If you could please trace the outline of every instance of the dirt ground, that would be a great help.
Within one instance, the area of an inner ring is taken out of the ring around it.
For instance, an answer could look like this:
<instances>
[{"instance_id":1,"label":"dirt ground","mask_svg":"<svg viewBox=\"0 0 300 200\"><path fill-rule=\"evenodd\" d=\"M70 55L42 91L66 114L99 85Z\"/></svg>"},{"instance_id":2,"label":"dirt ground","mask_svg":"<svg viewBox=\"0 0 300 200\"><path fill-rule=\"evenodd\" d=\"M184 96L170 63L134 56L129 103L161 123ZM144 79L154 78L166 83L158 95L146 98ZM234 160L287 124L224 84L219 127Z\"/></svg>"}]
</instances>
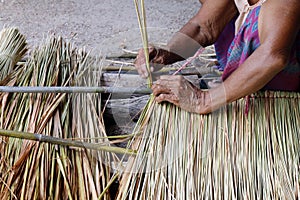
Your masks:
<instances>
[{"instance_id":1,"label":"dirt ground","mask_svg":"<svg viewBox=\"0 0 300 200\"><path fill-rule=\"evenodd\" d=\"M19 28L22 33L26 35L30 46L38 44L48 35L55 34L72 41L77 47L86 47L87 50L91 50L93 54L110 55L118 55L123 52L120 49L125 48L131 50L139 48L141 44L136 15L133 0L71 0L0 0L0 28L7 26L14 26ZM155 43L166 43L173 33L179 29L191 17L196 13L200 5L197 0L149 0L145 1L150 42Z\"/></svg>"}]
</instances>

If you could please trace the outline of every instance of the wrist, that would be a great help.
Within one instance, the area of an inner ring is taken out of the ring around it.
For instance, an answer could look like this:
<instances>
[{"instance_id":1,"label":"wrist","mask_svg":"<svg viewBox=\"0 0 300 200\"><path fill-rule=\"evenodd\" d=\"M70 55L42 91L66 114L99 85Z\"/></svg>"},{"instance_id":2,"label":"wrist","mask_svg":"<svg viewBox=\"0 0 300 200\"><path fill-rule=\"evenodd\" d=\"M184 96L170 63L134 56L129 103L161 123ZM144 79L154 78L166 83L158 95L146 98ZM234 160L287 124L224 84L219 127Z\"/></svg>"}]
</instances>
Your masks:
<instances>
[{"instance_id":1,"label":"wrist","mask_svg":"<svg viewBox=\"0 0 300 200\"><path fill-rule=\"evenodd\" d=\"M172 52L169 48L165 47L167 48L157 48L156 50L156 54L154 58L153 57L152 62L159 64L166 65L172 64L176 62L184 60L184 58L177 54Z\"/></svg>"},{"instance_id":2,"label":"wrist","mask_svg":"<svg viewBox=\"0 0 300 200\"><path fill-rule=\"evenodd\" d=\"M228 101L225 89L223 84L219 85L221 86L215 88L203 91L204 90L197 90L196 95L197 95L196 112L200 114L207 114L212 112L216 110L225 105Z\"/></svg>"},{"instance_id":3,"label":"wrist","mask_svg":"<svg viewBox=\"0 0 300 200\"><path fill-rule=\"evenodd\" d=\"M211 99L208 91L203 91L199 89L196 93L197 100L196 101L196 113L201 114L208 114L212 112L212 101Z\"/></svg>"},{"instance_id":4,"label":"wrist","mask_svg":"<svg viewBox=\"0 0 300 200\"><path fill-rule=\"evenodd\" d=\"M203 48L201 44L197 42L194 38L188 35L187 33L179 31L174 35L168 43L167 46L168 50L174 54L181 56L184 59L186 59L194 55L196 51L200 48Z\"/></svg>"},{"instance_id":5,"label":"wrist","mask_svg":"<svg viewBox=\"0 0 300 200\"><path fill-rule=\"evenodd\" d=\"M172 64L179 61L185 60L186 59L181 56L171 51L168 51L164 56L165 63L168 64Z\"/></svg>"},{"instance_id":6,"label":"wrist","mask_svg":"<svg viewBox=\"0 0 300 200\"><path fill-rule=\"evenodd\" d=\"M227 104L228 101L224 84L221 84L221 85L215 88L209 89L207 92L207 97L205 98L209 99L209 102L210 112L212 112Z\"/></svg>"}]
</instances>

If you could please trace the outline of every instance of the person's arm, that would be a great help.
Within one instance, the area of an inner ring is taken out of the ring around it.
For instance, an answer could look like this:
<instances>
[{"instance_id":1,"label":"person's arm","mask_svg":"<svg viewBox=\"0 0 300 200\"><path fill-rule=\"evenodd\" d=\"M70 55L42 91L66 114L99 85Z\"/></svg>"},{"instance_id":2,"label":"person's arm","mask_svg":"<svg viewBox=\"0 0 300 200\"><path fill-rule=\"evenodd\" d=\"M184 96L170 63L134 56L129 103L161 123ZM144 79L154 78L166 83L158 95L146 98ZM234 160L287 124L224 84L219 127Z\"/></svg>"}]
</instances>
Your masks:
<instances>
[{"instance_id":1,"label":"person's arm","mask_svg":"<svg viewBox=\"0 0 300 200\"><path fill-rule=\"evenodd\" d=\"M156 97L156 102L168 101L188 111L203 114L209 113L223 105L255 92L261 89L265 85L277 74L285 67L288 61L290 52L300 28L300 4L299 0L278 0L274 1L267 1L261 8L259 19L259 35L261 44L245 62L224 81L220 86L207 91L203 91L191 86L185 79L172 76L162 77L153 87L153 93Z\"/></svg>"},{"instance_id":2,"label":"person's arm","mask_svg":"<svg viewBox=\"0 0 300 200\"><path fill-rule=\"evenodd\" d=\"M166 49L170 52L174 53L185 59L192 56L200 47L205 47L214 44L221 33L232 18L236 16L238 12L235 5L233 0L207 0L203 2L203 3L197 14L184 25L171 39L168 43ZM179 61L178 59L174 61Z\"/></svg>"},{"instance_id":3,"label":"person's arm","mask_svg":"<svg viewBox=\"0 0 300 200\"><path fill-rule=\"evenodd\" d=\"M156 48L150 46L149 53L150 61L152 64L152 71L155 71L161 69L163 65L171 64L178 61L185 59L191 56L201 47L205 47L214 43L225 27L233 17L238 13L233 0L205 0L202 5L197 14L191 19L176 34L171 38L166 47ZM145 60L143 48L139 52L135 62L135 66L138 72L142 77L146 78L148 74L145 64Z\"/></svg>"},{"instance_id":4,"label":"person's arm","mask_svg":"<svg viewBox=\"0 0 300 200\"><path fill-rule=\"evenodd\" d=\"M300 29L300 0L278 0L274 1L268 1L263 4L260 12L258 26L261 45L253 53L241 66L228 77L220 87L209 90L211 101L210 105L206 105L206 109L213 110L223 104L231 102L259 90L269 82L277 74L284 69L288 61L292 46L295 42L296 37Z\"/></svg>"}]
</instances>

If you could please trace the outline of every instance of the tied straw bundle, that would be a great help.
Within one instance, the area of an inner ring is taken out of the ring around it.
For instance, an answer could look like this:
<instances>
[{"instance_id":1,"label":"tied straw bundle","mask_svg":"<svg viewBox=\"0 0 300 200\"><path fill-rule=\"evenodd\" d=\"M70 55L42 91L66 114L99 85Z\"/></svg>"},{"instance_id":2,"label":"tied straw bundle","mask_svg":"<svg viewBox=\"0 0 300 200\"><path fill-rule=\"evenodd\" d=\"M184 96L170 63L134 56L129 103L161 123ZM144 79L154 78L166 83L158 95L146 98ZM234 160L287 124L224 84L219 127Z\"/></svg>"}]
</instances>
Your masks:
<instances>
[{"instance_id":1,"label":"tied straw bundle","mask_svg":"<svg viewBox=\"0 0 300 200\"><path fill-rule=\"evenodd\" d=\"M191 200L206 199L298 199L300 190L300 130L299 126L300 118L300 94L283 92L260 92L251 96L250 109L245 103L248 99L241 99L209 115L200 115L187 112L169 103L155 104L151 97L142 114L134 131L135 136L132 140L129 147L138 151L137 156L129 159L126 167L122 175L117 199L130 199L134 200L147 199L187 199ZM144 48L145 50L147 47L145 22L140 23ZM249 109L249 115L245 116L245 110ZM144 1L140 0L142 9Z\"/></svg>"},{"instance_id":2,"label":"tied straw bundle","mask_svg":"<svg viewBox=\"0 0 300 200\"><path fill-rule=\"evenodd\" d=\"M27 51L26 46L27 45L25 36L24 36L15 28L5 28L7 29L3 29L0 33L0 81L1 81L9 75L13 70L13 69L18 61L23 57L26 52Z\"/></svg>"}]
</instances>

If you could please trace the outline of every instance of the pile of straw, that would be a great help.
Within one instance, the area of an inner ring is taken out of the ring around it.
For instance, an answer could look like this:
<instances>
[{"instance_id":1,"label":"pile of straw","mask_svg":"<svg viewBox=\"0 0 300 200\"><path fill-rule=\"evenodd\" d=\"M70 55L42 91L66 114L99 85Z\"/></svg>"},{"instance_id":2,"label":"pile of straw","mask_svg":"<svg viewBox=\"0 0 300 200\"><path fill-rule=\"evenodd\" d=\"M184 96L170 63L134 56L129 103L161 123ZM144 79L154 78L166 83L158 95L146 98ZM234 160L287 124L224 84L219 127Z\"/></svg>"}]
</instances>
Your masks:
<instances>
[{"instance_id":1,"label":"pile of straw","mask_svg":"<svg viewBox=\"0 0 300 200\"><path fill-rule=\"evenodd\" d=\"M129 159L127 167L124 172L119 190L118 199L191 199L295 199L299 198L300 173L300 129L299 125L300 119L300 93L274 92L253 94L250 100L249 114L245 115L245 99L239 100L209 115L200 115L188 113L170 104L159 105L150 100L146 109L141 118L135 131L136 135L131 147L138 149L138 155L134 158Z\"/></svg>"},{"instance_id":2,"label":"pile of straw","mask_svg":"<svg viewBox=\"0 0 300 200\"><path fill-rule=\"evenodd\" d=\"M114 159L114 155L108 153L91 151L84 149L75 149L51 144L5 137L0 137L0 199L99 199L110 199L107 189L111 173L109 166L110 159ZM36 133L61 138L110 145L104 129L101 114L101 99L98 94L79 94L31 93L0 93L0 129ZM60 38L51 38L34 50L26 63L16 68L5 82L5 86L72 86L77 85L94 86L99 83L99 74L93 73L91 69L98 65L97 61L91 59L85 51L76 49ZM11 41L9 45L15 45Z\"/></svg>"}]
</instances>

